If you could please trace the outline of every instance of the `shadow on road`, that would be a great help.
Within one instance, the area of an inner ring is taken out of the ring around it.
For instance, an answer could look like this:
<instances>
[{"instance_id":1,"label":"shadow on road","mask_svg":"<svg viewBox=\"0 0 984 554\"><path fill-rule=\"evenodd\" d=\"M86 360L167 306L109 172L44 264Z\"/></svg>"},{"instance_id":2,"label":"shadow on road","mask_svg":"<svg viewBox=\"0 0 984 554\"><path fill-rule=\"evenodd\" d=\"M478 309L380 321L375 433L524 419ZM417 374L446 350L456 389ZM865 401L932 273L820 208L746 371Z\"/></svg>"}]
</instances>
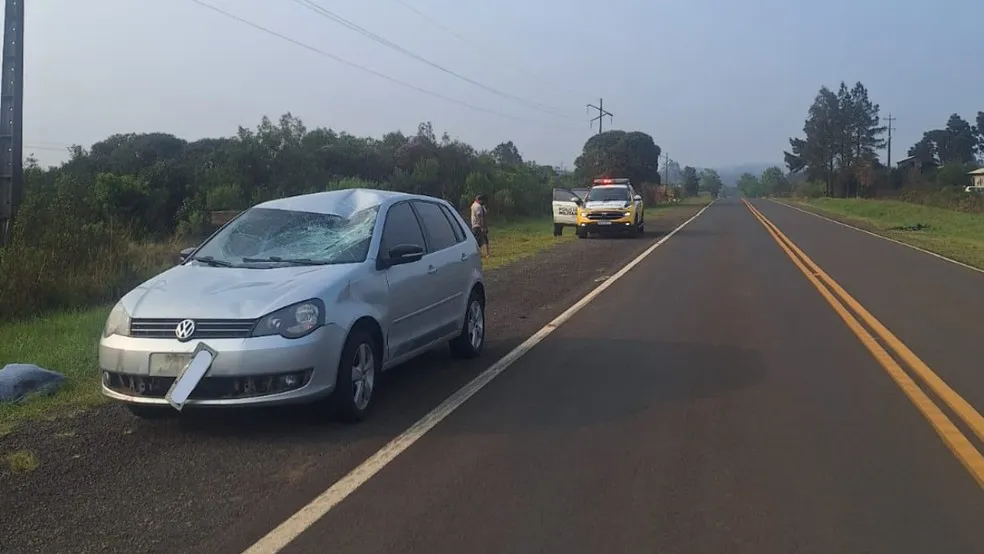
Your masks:
<instances>
[{"instance_id":1,"label":"shadow on road","mask_svg":"<svg viewBox=\"0 0 984 554\"><path fill-rule=\"evenodd\" d=\"M504 373L462 408L461 424L447 423L458 432L469 434L484 433L503 434L536 433L609 423L621 420L677 402L697 402L737 393L762 383L768 377L764 361L758 352L735 346L661 342L642 340L548 339Z\"/></svg>"}]
</instances>

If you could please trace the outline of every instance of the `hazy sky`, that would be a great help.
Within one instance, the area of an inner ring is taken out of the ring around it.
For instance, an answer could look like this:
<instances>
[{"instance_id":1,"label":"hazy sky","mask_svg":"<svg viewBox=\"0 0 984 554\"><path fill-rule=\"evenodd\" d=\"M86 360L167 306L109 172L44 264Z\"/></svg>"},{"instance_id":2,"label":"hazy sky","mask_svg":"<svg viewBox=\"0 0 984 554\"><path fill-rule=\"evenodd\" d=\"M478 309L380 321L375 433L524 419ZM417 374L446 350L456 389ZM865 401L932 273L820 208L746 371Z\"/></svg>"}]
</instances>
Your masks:
<instances>
[{"instance_id":1,"label":"hazy sky","mask_svg":"<svg viewBox=\"0 0 984 554\"><path fill-rule=\"evenodd\" d=\"M482 84L525 100L523 104L494 94L403 55L288 0L203 0L322 50L422 88L520 119L514 120L469 109L369 75L205 9L188 0L27 0L25 93L25 153L35 152L44 164L61 161L60 146L76 143L88 146L112 133L164 131L189 139L233 134L238 125L255 126L262 116L292 112L312 128L320 125L374 137L397 128L412 134L420 121L431 120L438 135L445 131L482 149L512 139L527 159L570 166L590 132L584 104L603 98L617 128L646 131L680 165L724 166L749 162L780 162L789 137L800 134L807 109L820 86L863 80L875 102L898 118L893 160L898 160L925 129L941 126L953 111L970 120L984 107L984 0L937 0L934 4L909 0L607 0L315 0L322 6L404 48ZM410 4L444 27L437 26L404 6Z\"/></svg>"}]
</instances>

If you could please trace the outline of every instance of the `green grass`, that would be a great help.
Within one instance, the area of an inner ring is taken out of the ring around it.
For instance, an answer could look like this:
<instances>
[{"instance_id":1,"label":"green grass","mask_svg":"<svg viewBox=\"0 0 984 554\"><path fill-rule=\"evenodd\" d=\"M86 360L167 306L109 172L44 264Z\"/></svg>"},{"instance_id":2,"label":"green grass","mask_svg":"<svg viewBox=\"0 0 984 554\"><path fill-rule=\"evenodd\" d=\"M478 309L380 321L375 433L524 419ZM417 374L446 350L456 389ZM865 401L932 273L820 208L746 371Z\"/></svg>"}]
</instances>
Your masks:
<instances>
[{"instance_id":1,"label":"green grass","mask_svg":"<svg viewBox=\"0 0 984 554\"><path fill-rule=\"evenodd\" d=\"M23 473L35 470L38 466L39 462L35 454L30 451L22 450L5 455L5 459L11 472L16 473Z\"/></svg>"},{"instance_id":2,"label":"green grass","mask_svg":"<svg viewBox=\"0 0 984 554\"><path fill-rule=\"evenodd\" d=\"M489 231L489 238L492 256L483 260L483 269L488 270L504 266L526 257L534 255L538 252L574 238L573 228L565 228L565 233L560 237L554 237L552 219L548 217L534 218L513 219L499 223L492 222Z\"/></svg>"},{"instance_id":3,"label":"green grass","mask_svg":"<svg viewBox=\"0 0 984 554\"><path fill-rule=\"evenodd\" d=\"M28 419L64 416L103 402L98 386L99 380L97 357L97 343L110 307L99 307L86 310L60 313L0 326L0 344L4 345L0 357L0 367L8 363L32 363L64 374L68 382L53 396L35 396L18 403L0 403L0 436L20 421Z\"/></svg>"},{"instance_id":4,"label":"green grass","mask_svg":"<svg viewBox=\"0 0 984 554\"><path fill-rule=\"evenodd\" d=\"M867 200L822 198L816 199L791 201L790 203L899 241L931 251L976 267L984 269L984 218L979 214L960 212L918 204L887 200ZM929 227L916 231L899 230L894 228L914 226L919 224Z\"/></svg>"}]
</instances>

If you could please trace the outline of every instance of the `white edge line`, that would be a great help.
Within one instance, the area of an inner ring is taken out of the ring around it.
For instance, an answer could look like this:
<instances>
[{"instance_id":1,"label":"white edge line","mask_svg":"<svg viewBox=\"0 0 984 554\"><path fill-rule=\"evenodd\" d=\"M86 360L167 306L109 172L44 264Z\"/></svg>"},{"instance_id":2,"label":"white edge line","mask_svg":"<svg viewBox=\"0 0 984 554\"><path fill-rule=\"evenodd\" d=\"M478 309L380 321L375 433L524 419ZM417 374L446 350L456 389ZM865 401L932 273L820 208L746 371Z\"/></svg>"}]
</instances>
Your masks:
<instances>
[{"instance_id":1,"label":"white edge line","mask_svg":"<svg viewBox=\"0 0 984 554\"><path fill-rule=\"evenodd\" d=\"M698 217L713 204L713 200L696 214L671 231L613 275L484 371L411 426L289 518L250 547L242 554L275 554L328 513L333 508L351 494L476 393L575 314L679 231Z\"/></svg>"},{"instance_id":2,"label":"white edge line","mask_svg":"<svg viewBox=\"0 0 984 554\"><path fill-rule=\"evenodd\" d=\"M819 218L887 241L916 250L923 253L979 273L984 273L984 270L928 250L864 229L854 226L784 202L772 199L768 200L772 202Z\"/></svg>"}]
</instances>

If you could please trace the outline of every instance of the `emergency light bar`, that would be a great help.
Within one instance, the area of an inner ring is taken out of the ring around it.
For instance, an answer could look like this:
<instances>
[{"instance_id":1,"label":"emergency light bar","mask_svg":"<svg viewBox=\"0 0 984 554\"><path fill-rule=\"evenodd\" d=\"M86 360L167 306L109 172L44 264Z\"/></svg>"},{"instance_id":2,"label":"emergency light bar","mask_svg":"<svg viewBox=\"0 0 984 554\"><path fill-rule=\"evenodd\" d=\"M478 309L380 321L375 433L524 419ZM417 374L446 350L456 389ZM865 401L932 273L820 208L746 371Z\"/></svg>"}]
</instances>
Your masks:
<instances>
[{"instance_id":1,"label":"emergency light bar","mask_svg":"<svg viewBox=\"0 0 984 554\"><path fill-rule=\"evenodd\" d=\"M614 178L616 179L608 178L604 178L600 179L593 179L593 184L628 184L631 180L627 178Z\"/></svg>"}]
</instances>

